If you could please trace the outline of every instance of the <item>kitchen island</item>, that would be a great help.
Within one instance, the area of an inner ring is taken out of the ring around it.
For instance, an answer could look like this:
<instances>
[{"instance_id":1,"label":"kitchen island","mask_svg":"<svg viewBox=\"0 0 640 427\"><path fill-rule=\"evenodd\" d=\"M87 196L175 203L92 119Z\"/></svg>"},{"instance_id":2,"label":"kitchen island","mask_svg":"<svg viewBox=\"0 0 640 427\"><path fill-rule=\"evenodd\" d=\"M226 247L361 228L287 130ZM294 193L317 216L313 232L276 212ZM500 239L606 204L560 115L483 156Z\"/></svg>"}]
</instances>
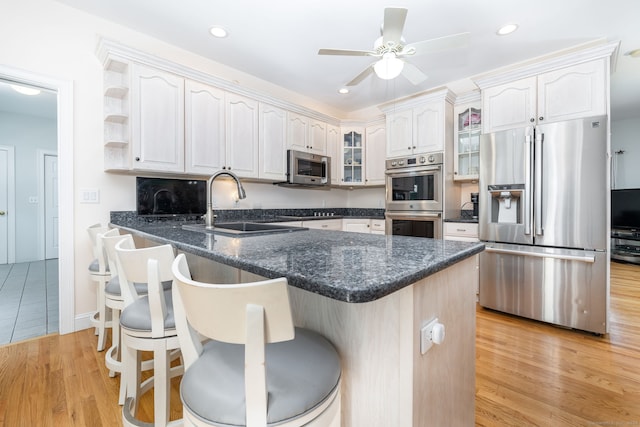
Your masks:
<instances>
[{"instance_id":1,"label":"kitchen island","mask_svg":"<svg viewBox=\"0 0 640 427\"><path fill-rule=\"evenodd\" d=\"M132 233L139 245L170 244L186 254L195 279L223 283L243 282L264 278L287 277L290 287L291 304L296 324L320 332L333 342L340 354L343 368L342 387L342 426L381 426L474 425L475 367L475 293L478 277L475 258L484 248L484 244L333 231L308 230L249 237L231 237L186 230L178 223L119 223L112 220L112 225ZM421 328L435 318L446 328L446 336L441 345L434 344L424 355L421 350Z\"/></svg>"}]
</instances>

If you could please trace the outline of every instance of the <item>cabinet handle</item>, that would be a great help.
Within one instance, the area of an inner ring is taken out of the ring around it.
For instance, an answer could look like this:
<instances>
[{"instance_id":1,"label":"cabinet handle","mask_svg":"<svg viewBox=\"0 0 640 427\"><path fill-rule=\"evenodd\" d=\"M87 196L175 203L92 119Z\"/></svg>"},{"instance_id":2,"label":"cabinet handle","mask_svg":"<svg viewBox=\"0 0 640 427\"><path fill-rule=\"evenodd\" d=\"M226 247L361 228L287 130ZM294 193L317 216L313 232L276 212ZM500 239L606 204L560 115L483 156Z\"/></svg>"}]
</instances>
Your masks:
<instances>
[{"instance_id":1,"label":"cabinet handle","mask_svg":"<svg viewBox=\"0 0 640 427\"><path fill-rule=\"evenodd\" d=\"M411 146L409 146L408 149L409 151L411 148Z\"/></svg>"},{"instance_id":2,"label":"cabinet handle","mask_svg":"<svg viewBox=\"0 0 640 427\"><path fill-rule=\"evenodd\" d=\"M531 123L535 122L535 118L531 118L530 121Z\"/></svg>"},{"instance_id":3,"label":"cabinet handle","mask_svg":"<svg viewBox=\"0 0 640 427\"><path fill-rule=\"evenodd\" d=\"M4 216L6 212L4 211L0 211L0 216Z\"/></svg>"},{"instance_id":4,"label":"cabinet handle","mask_svg":"<svg viewBox=\"0 0 640 427\"><path fill-rule=\"evenodd\" d=\"M544 119L543 115L542 117L541 115L539 118L539 121L543 121Z\"/></svg>"},{"instance_id":5,"label":"cabinet handle","mask_svg":"<svg viewBox=\"0 0 640 427\"><path fill-rule=\"evenodd\" d=\"M416 146L413 146L413 149L416 149Z\"/></svg>"},{"instance_id":6,"label":"cabinet handle","mask_svg":"<svg viewBox=\"0 0 640 427\"><path fill-rule=\"evenodd\" d=\"M135 157L135 161L140 161L140 157Z\"/></svg>"},{"instance_id":7,"label":"cabinet handle","mask_svg":"<svg viewBox=\"0 0 640 427\"><path fill-rule=\"evenodd\" d=\"M226 170L226 166L223 166L222 169L225 170Z\"/></svg>"}]
</instances>

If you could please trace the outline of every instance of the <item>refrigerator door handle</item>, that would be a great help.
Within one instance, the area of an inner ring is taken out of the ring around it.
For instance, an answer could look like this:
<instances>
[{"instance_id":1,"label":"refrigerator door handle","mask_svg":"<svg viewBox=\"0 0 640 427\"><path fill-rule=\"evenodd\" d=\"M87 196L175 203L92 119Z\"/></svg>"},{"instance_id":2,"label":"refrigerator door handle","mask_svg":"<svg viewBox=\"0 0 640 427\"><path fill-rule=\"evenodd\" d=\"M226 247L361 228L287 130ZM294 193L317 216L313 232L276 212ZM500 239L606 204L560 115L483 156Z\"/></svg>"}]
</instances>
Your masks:
<instances>
[{"instance_id":1,"label":"refrigerator door handle","mask_svg":"<svg viewBox=\"0 0 640 427\"><path fill-rule=\"evenodd\" d=\"M531 176L532 172L531 163L531 157L532 138L533 128L529 127L526 129L525 144L525 183L524 206L524 235L531 235L531 226L532 208L531 201L532 197L531 192Z\"/></svg>"},{"instance_id":2,"label":"refrigerator door handle","mask_svg":"<svg viewBox=\"0 0 640 427\"><path fill-rule=\"evenodd\" d=\"M543 172L542 168L543 160L542 158L543 154L543 148L544 134L541 132L535 132L534 157L534 212L535 234L539 236L543 236L542 215L542 176Z\"/></svg>"},{"instance_id":3,"label":"refrigerator door handle","mask_svg":"<svg viewBox=\"0 0 640 427\"><path fill-rule=\"evenodd\" d=\"M550 258L562 260L572 261L576 261L588 263L595 263L595 256L585 255L586 256L556 254L522 251L514 249L506 249L489 247L485 247L485 252L513 255L520 255L532 257L545 258Z\"/></svg>"}]
</instances>

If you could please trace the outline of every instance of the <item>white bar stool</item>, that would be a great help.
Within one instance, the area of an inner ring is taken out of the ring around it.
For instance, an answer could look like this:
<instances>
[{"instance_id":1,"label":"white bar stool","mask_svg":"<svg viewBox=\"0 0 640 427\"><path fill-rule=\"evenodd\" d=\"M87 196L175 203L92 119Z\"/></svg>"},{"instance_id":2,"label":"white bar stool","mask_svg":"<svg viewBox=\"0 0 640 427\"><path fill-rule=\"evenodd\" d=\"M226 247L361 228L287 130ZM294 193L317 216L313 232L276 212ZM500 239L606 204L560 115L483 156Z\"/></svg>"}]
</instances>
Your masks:
<instances>
[{"instance_id":1,"label":"white bar stool","mask_svg":"<svg viewBox=\"0 0 640 427\"><path fill-rule=\"evenodd\" d=\"M180 389L185 426L246 426L251 427L278 426L340 426L340 401L341 373L340 358L335 348L326 338L311 330L294 328L290 306L286 278L233 285L220 285L197 282L191 279L185 255L180 253L173 264L174 282L173 293L174 311L185 367ZM203 345L198 334L212 339Z\"/></svg>"},{"instance_id":2,"label":"white bar stool","mask_svg":"<svg viewBox=\"0 0 640 427\"><path fill-rule=\"evenodd\" d=\"M88 228L88 233L92 242L94 259L90 264L88 268L90 274L90 278L96 283L96 311L91 318L91 323L96 329L96 336L98 334L97 351L104 351L106 344L106 328L112 328L112 323L106 311L104 290L107 282L111 279L111 275L106 258L105 252L101 243L100 236L111 236L119 234L119 229L110 229L99 224L94 224Z\"/></svg>"},{"instance_id":3,"label":"white bar stool","mask_svg":"<svg viewBox=\"0 0 640 427\"><path fill-rule=\"evenodd\" d=\"M154 392L154 426L182 425L182 419L169 423L170 387L170 379L183 373L183 365L171 367L172 356L179 353L179 343L175 326L171 290L163 291L163 282L171 282L173 278L171 266L175 256L171 245L166 245L137 249L133 246L133 239L125 239L115 245L119 281L124 302L124 307L120 315L122 374L121 381L126 381L126 400L123 409L123 426L137 426L146 425L135 418L139 397L153 386ZM141 351L153 351L153 377L141 383ZM136 283L146 283L148 287L148 296L141 296L136 289Z\"/></svg>"}]
</instances>

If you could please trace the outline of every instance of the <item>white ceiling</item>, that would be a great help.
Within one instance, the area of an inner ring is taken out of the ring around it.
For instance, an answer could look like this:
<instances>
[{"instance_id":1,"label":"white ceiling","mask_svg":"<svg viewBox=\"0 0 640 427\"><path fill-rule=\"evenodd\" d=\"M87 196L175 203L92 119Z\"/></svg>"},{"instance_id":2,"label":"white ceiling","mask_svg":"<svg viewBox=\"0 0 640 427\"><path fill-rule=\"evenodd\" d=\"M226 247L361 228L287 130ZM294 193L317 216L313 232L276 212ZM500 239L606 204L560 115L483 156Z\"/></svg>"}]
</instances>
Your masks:
<instances>
[{"instance_id":1,"label":"white ceiling","mask_svg":"<svg viewBox=\"0 0 640 427\"><path fill-rule=\"evenodd\" d=\"M345 113L381 104L390 100L455 82L451 87L455 92L469 87L468 77L476 76L501 67L594 41L620 41L620 51L616 58L616 69L611 80L612 120L640 116L640 60L622 55L627 51L640 48L640 3L636 0L540 0L532 1L500 0L415 0L390 2L379 0L358 1L354 0L135 0L57 0L63 3L129 27L303 95ZM374 61L372 57L321 56L316 53L322 48L369 50L379 35L386 6L407 7L408 13L403 34L407 43L463 32L471 32L470 45L466 48L415 57L408 59L430 77L423 83L414 87L402 76L388 82L371 75L346 95L337 94L339 89ZM216 39L209 35L208 28L215 24L224 26L230 34L226 39ZM517 23L520 27L514 34L501 37L495 34L497 28L506 23Z\"/></svg>"}]
</instances>

